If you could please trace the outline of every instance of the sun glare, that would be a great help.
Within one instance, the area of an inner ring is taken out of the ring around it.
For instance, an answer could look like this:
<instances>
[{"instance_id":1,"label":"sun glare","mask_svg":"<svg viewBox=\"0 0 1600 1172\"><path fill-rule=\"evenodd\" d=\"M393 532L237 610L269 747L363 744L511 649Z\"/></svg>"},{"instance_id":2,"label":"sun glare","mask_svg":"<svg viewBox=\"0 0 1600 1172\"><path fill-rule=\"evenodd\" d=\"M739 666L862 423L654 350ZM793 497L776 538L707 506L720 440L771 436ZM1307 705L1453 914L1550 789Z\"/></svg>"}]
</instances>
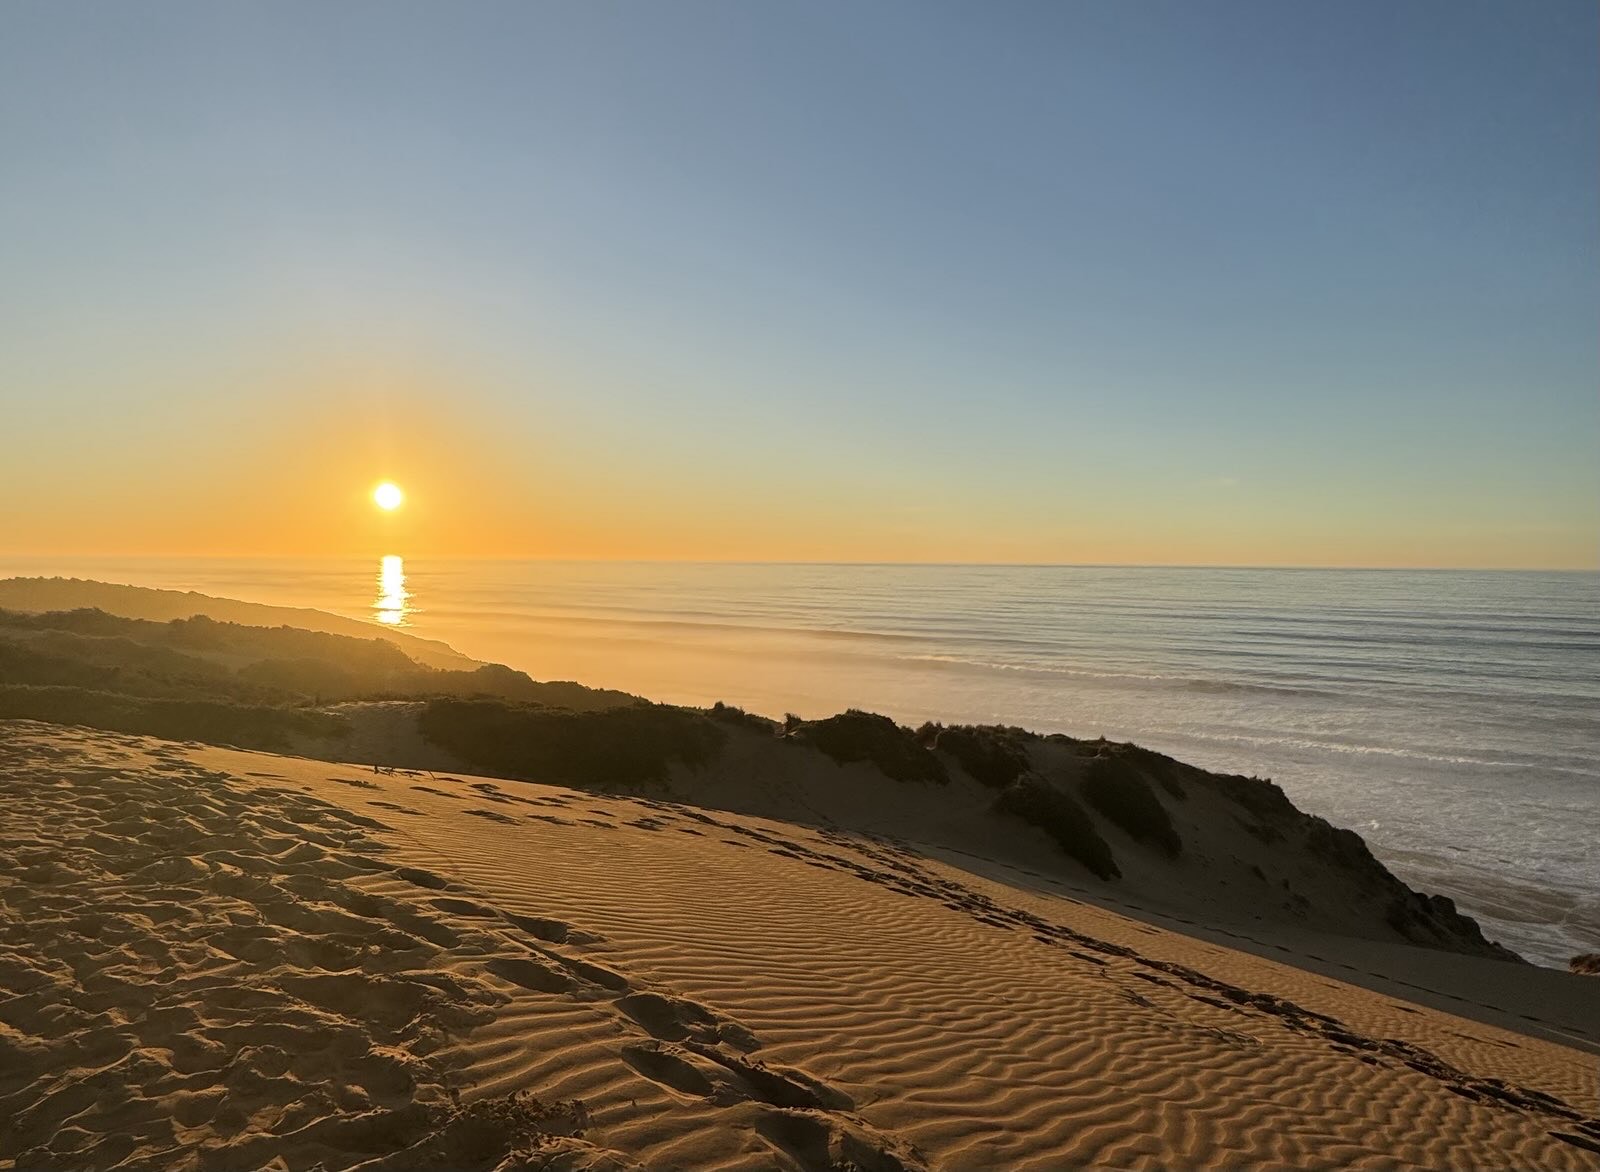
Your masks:
<instances>
[{"instance_id":1,"label":"sun glare","mask_svg":"<svg viewBox=\"0 0 1600 1172\"><path fill-rule=\"evenodd\" d=\"M399 507L404 498L401 489L396 485L390 482L384 482L373 491L373 499L378 506L387 511L391 511Z\"/></svg>"},{"instance_id":2,"label":"sun glare","mask_svg":"<svg viewBox=\"0 0 1600 1172\"><path fill-rule=\"evenodd\" d=\"M381 623L399 626L409 625L407 619L411 609L409 605L410 593L407 588L403 559L397 555L386 555L381 558L378 579L378 594L372 605L374 616Z\"/></svg>"}]
</instances>

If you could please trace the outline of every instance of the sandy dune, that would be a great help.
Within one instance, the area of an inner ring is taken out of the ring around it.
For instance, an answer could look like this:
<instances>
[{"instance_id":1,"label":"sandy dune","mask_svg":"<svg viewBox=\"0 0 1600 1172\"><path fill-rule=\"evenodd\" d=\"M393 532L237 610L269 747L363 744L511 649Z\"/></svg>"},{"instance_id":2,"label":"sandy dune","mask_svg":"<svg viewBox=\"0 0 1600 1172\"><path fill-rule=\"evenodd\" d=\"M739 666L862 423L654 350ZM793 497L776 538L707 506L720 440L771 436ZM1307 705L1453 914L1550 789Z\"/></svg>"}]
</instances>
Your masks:
<instances>
[{"instance_id":1,"label":"sandy dune","mask_svg":"<svg viewBox=\"0 0 1600 1172\"><path fill-rule=\"evenodd\" d=\"M1331 956L1313 973L1087 903L1035 876L937 859L900 841L659 802L467 777L396 773L12 721L0 736L0 1168L778 1168L825 1169L1287 1166L1600 1168L1600 1102L1589 1020L1533 1023L1568 1031L1571 1046L1492 1025L1509 1013L1458 1016L1330 977ZM1466 995L1482 961L1441 955Z\"/></svg>"}]
</instances>

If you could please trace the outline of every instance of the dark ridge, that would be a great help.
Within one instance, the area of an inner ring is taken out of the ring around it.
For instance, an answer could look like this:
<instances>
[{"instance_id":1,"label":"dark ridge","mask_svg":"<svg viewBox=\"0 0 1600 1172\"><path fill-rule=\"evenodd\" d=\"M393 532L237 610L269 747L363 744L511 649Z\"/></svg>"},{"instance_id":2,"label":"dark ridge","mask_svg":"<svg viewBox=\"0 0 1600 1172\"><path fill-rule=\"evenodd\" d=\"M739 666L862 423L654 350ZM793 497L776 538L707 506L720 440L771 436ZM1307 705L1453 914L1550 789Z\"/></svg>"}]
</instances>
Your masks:
<instances>
[{"instance_id":1,"label":"dark ridge","mask_svg":"<svg viewBox=\"0 0 1600 1172\"><path fill-rule=\"evenodd\" d=\"M484 772L593 788L661 783L674 760L693 767L708 762L723 744L727 733L703 713L689 709L646 703L582 712L486 699L435 698L426 702L417 724L424 738Z\"/></svg>"},{"instance_id":2,"label":"dark ridge","mask_svg":"<svg viewBox=\"0 0 1600 1172\"><path fill-rule=\"evenodd\" d=\"M1354 831L1334 826L1321 817L1301 815L1306 820L1305 844L1309 851L1330 865L1349 871L1366 872L1381 865L1371 853L1364 840Z\"/></svg>"},{"instance_id":3,"label":"dark ridge","mask_svg":"<svg viewBox=\"0 0 1600 1172\"><path fill-rule=\"evenodd\" d=\"M218 621L202 616L161 621L117 617L95 609L25 614L0 610L0 679L14 683L61 684L118 693L254 703L329 703L360 699L401 699L443 695L486 696L584 711L640 702L638 698L618 691L587 688L573 682L540 682L502 665L481 665L469 670L438 669L417 663L386 641L284 627L267 628Z\"/></svg>"},{"instance_id":4,"label":"dark ridge","mask_svg":"<svg viewBox=\"0 0 1600 1172\"><path fill-rule=\"evenodd\" d=\"M0 680L15 684L52 685L97 689L152 697L215 696L219 690L250 693L237 699L269 699L270 691L249 686L229 690L229 672L223 667L164 648L143 646L122 637L88 637L60 631L44 631L26 639L0 639Z\"/></svg>"},{"instance_id":5,"label":"dark ridge","mask_svg":"<svg viewBox=\"0 0 1600 1172\"><path fill-rule=\"evenodd\" d=\"M1409 888L1373 858L1371 866L1379 881L1392 890L1393 894L1385 915L1386 922L1403 937L1414 943L1455 951L1466 951L1498 959L1526 962L1518 954L1483 936L1480 926L1473 918L1460 914L1451 898L1440 895L1428 895Z\"/></svg>"},{"instance_id":6,"label":"dark ridge","mask_svg":"<svg viewBox=\"0 0 1600 1172\"><path fill-rule=\"evenodd\" d=\"M1132 743L1107 741L1103 738L1092 745L1096 756L1119 761L1153 779L1171 796L1179 800L1186 800L1188 795L1184 783L1185 778L1194 775L1203 775L1203 771L1160 753Z\"/></svg>"},{"instance_id":7,"label":"dark ridge","mask_svg":"<svg viewBox=\"0 0 1600 1172\"><path fill-rule=\"evenodd\" d=\"M1022 730L1000 726L944 726L929 724L918 730L918 739L925 745L953 757L966 773L982 785L1003 790L1028 772L1030 765L1025 742L1031 735Z\"/></svg>"},{"instance_id":8,"label":"dark ridge","mask_svg":"<svg viewBox=\"0 0 1600 1172\"><path fill-rule=\"evenodd\" d=\"M1086 762L1080 788L1085 799L1097 810L1136 840L1156 846L1170 857L1177 857L1182 851L1182 842L1166 809L1155 795L1142 773L1121 754L1091 758Z\"/></svg>"},{"instance_id":9,"label":"dark ridge","mask_svg":"<svg viewBox=\"0 0 1600 1172\"><path fill-rule=\"evenodd\" d=\"M1486 938L1475 920L1460 913L1449 898L1418 893L1396 878L1371 852L1361 835L1300 811L1278 785L1266 779L1208 772L1138 746L1109 742L1078 742L1062 737L1061 741L1095 753L1086 770L1083 792L1089 803L1136 839L1156 843L1175 858L1182 845L1168 813L1143 777L1167 778L1187 789L1208 788L1238 806L1237 823L1259 841L1290 851L1301 851L1344 873L1382 909L1386 924L1407 942L1500 959L1523 960L1513 952Z\"/></svg>"},{"instance_id":10,"label":"dark ridge","mask_svg":"<svg viewBox=\"0 0 1600 1172\"><path fill-rule=\"evenodd\" d=\"M993 808L998 812L1014 816L1050 835L1067 855L1080 863L1100 879L1117 879L1121 874L1110 847L1096 828L1091 817L1076 800L1036 776L1029 775L1016 780L997 796Z\"/></svg>"},{"instance_id":11,"label":"dark ridge","mask_svg":"<svg viewBox=\"0 0 1600 1172\"><path fill-rule=\"evenodd\" d=\"M1237 821L1258 840L1268 844L1286 843L1285 850L1301 851L1348 875L1356 887L1379 901L1386 924L1402 938L1413 943L1504 960L1524 961L1518 954L1486 938L1476 920L1460 913L1448 897L1418 893L1402 882L1376 858L1360 834L1299 810L1276 784L1259 778L1207 773L1196 770L1197 781L1237 804L1243 813Z\"/></svg>"},{"instance_id":12,"label":"dark ridge","mask_svg":"<svg viewBox=\"0 0 1600 1172\"><path fill-rule=\"evenodd\" d=\"M294 659L268 659L245 665L238 669L237 678L242 683L253 684L282 693L297 695L309 695L321 700L337 701L356 694L361 690L357 674L338 663L322 659L298 658Z\"/></svg>"},{"instance_id":13,"label":"dark ridge","mask_svg":"<svg viewBox=\"0 0 1600 1172\"><path fill-rule=\"evenodd\" d=\"M949 776L944 764L917 741L915 734L886 717L850 708L844 713L821 720L796 723L790 726L786 735L796 741L814 746L839 763L869 762L893 780L947 783Z\"/></svg>"},{"instance_id":14,"label":"dark ridge","mask_svg":"<svg viewBox=\"0 0 1600 1172\"><path fill-rule=\"evenodd\" d=\"M291 629L308 633L329 632L366 642L375 638L397 646L418 663L459 670L476 666L476 662L437 641L420 638L399 630L375 628L372 624L304 608L271 606L186 592L67 578L0 578L0 608L36 612L61 612L94 607L107 614L162 623L204 614L212 619L270 629Z\"/></svg>"},{"instance_id":15,"label":"dark ridge","mask_svg":"<svg viewBox=\"0 0 1600 1172\"><path fill-rule=\"evenodd\" d=\"M709 718L720 723L748 729L762 734L775 736L783 729L779 722L718 701L706 713Z\"/></svg>"},{"instance_id":16,"label":"dark ridge","mask_svg":"<svg viewBox=\"0 0 1600 1172\"><path fill-rule=\"evenodd\" d=\"M1195 770L1197 781L1231 800L1259 821L1269 824L1301 813L1279 786L1270 780L1258 778L1207 772Z\"/></svg>"},{"instance_id":17,"label":"dark ridge","mask_svg":"<svg viewBox=\"0 0 1600 1172\"><path fill-rule=\"evenodd\" d=\"M291 750L295 738L330 738L348 736L348 722L341 716L307 709L238 704L194 699L147 698L72 687L0 684L0 718L37 720L175 740L195 740L244 748L278 751Z\"/></svg>"}]
</instances>

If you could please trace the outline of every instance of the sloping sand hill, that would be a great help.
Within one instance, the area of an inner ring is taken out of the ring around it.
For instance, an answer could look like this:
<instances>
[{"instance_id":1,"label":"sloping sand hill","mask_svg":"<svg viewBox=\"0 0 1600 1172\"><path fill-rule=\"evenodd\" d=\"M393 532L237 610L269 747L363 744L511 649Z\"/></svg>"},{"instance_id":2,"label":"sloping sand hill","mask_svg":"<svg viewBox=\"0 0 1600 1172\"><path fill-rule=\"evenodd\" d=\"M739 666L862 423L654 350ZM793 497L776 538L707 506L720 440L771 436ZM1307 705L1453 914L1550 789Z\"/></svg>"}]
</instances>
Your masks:
<instances>
[{"instance_id":1,"label":"sloping sand hill","mask_svg":"<svg viewBox=\"0 0 1600 1172\"><path fill-rule=\"evenodd\" d=\"M1593 1055L1176 933L1056 893L939 861L893 839L551 787L347 766L10 721L0 735L0 1168L719 1168L880 1169L1111 1166L1600 1167L1600 1110Z\"/></svg>"},{"instance_id":2,"label":"sloping sand hill","mask_svg":"<svg viewBox=\"0 0 1600 1172\"><path fill-rule=\"evenodd\" d=\"M588 791L625 792L790 822L900 837L965 867L1009 866L1013 883L1049 882L1081 898L1252 935L1283 930L1328 933L1521 963L1446 901L1408 889L1372 855L1358 836L1298 810L1279 787L1260 779L1210 773L1132 745L989 727L904 729L883 717L854 711L790 728L746 714L646 706L579 714L477 701L347 703L334 709L349 731L339 739L296 737L292 748L310 756L576 785ZM1008 750L1007 769L944 748L951 742Z\"/></svg>"}]
</instances>

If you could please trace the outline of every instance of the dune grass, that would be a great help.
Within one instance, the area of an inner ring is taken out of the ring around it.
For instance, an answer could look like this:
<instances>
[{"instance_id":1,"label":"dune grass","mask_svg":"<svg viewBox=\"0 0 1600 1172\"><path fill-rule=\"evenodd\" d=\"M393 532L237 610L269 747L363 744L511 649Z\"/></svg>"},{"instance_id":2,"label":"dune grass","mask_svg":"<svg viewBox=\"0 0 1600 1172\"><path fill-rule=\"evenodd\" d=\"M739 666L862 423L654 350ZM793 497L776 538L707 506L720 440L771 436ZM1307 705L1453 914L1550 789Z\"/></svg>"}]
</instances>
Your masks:
<instances>
[{"instance_id":1,"label":"dune grass","mask_svg":"<svg viewBox=\"0 0 1600 1172\"><path fill-rule=\"evenodd\" d=\"M247 748L280 751L290 748L297 737L334 738L348 735L348 722L337 715L301 708L242 704L194 699L153 698L110 693L75 687L0 684L0 718L31 719L176 740L191 740Z\"/></svg>"},{"instance_id":2,"label":"dune grass","mask_svg":"<svg viewBox=\"0 0 1600 1172\"><path fill-rule=\"evenodd\" d=\"M419 730L426 739L485 772L592 788L661 783L674 760L690 766L707 762L723 744L727 733L703 713L689 709L645 703L583 712L487 699L436 698L427 702L419 718Z\"/></svg>"},{"instance_id":3,"label":"dune grass","mask_svg":"<svg viewBox=\"0 0 1600 1172\"><path fill-rule=\"evenodd\" d=\"M891 779L946 784L950 776L943 763L918 741L916 735L887 717L851 708L843 713L822 720L793 723L787 735L792 739L815 747L839 763L869 762Z\"/></svg>"}]
</instances>

